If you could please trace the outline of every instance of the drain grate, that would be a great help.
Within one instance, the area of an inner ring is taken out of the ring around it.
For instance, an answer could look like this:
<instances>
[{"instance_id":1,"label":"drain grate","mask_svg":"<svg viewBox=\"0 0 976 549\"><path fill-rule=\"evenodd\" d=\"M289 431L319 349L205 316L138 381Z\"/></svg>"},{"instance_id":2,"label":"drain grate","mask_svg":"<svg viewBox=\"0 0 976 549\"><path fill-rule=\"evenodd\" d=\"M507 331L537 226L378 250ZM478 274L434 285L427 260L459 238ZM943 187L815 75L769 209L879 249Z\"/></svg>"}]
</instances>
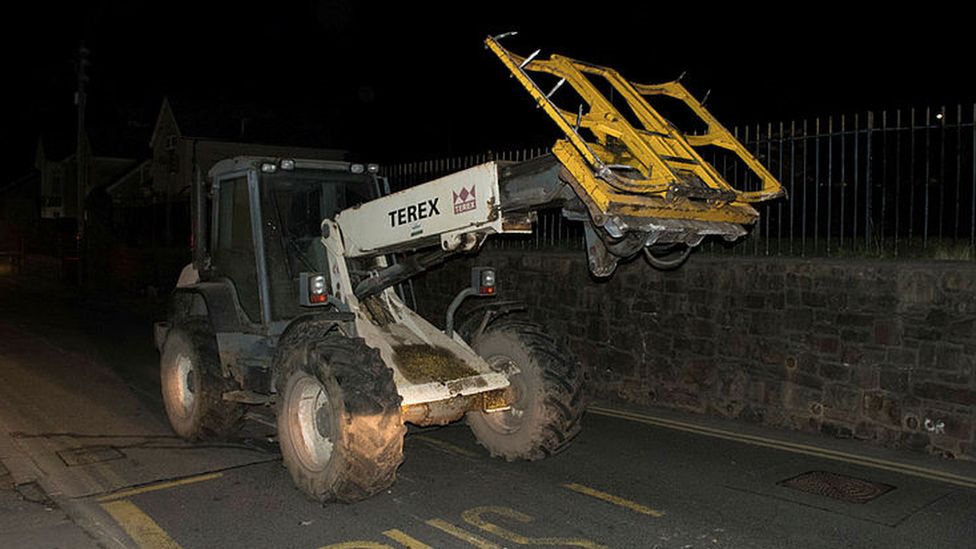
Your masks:
<instances>
[{"instance_id":1,"label":"drain grate","mask_svg":"<svg viewBox=\"0 0 976 549\"><path fill-rule=\"evenodd\" d=\"M894 489L894 486L865 480L825 471L812 471L778 482L779 485L809 493L824 496L851 503L864 504Z\"/></svg>"},{"instance_id":2,"label":"drain grate","mask_svg":"<svg viewBox=\"0 0 976 549\"><path fill-rule=\"evenodd\" d=\"M114 447L108 446L90 446L60 451L57 453L66 466L79 466L119 459L126 457L121 451Z\"/></svg>"}]
</instances>

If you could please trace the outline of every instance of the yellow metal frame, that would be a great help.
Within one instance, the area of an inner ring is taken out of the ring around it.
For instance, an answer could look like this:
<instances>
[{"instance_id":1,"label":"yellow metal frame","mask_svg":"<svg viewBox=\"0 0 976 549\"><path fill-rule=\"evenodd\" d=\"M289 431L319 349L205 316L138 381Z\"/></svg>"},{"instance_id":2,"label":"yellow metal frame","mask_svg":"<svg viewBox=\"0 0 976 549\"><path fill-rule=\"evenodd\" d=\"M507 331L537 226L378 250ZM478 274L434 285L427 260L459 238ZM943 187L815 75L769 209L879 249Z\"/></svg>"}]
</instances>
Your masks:
<instances>
[{"instance_id":1,"label":"yellow metal frame","mask_svg":"<svg viewBox=\"0 0 976 549\"><path fill-rule=\"evenodd\" d=\"M632 84L614 70L553 54L548 60L528 59L512 53L500 45L496 39L490 37L484 41L567 137L556 141L552 151L576 181L572 182L593 212L594 206L601 214L690 219L751 224L759 215L748 203L774 199L785 194L780 182L678 81L652 85ZM762 181L759 191L741 191L732 187L695 149L704 146L715 146L732 152ZM707 132L700 135L685 135L652 108L644 97L663 95L682 101L707 125ZM548 73L561 79L559 85L569 83L588 106L582 113L573 113L559 108L531 78L529 72ZM641 126L636 127L608 100L590 80L590 76L604 78L626 102ZM579 132L585 128L596 138L588 142ZM623 176L622 166L640 175L636 177Z\"/></svg>"}]
</instances>

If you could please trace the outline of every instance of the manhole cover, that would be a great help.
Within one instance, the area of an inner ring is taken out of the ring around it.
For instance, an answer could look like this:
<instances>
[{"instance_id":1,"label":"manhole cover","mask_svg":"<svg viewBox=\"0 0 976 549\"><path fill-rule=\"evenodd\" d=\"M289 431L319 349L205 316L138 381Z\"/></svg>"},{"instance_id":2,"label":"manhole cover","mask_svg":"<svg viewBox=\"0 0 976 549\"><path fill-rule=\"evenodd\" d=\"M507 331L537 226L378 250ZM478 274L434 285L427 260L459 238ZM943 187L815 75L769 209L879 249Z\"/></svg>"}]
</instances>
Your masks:
<instances>
[{"instance_id":1,"label":"manhole cover","mask_svg":"<svg viewBox=\"0 0 976 549\"><path fill-rule=\"evenodd\" d=\"M70 449L57 452L62 461L69 467L85 465L124 458L125 456L122 452L115 448L110 446L93 446Z\"/></svg>"},{"instance_id":2,"label":"manhole cover","mask_svg":"<svg viewBox=\"0 0 976 549\"><path fill-rule=\"evenodd\" d=\"M852 503L864 504L894 489L894 486L865 480L825 471L811 471L777 483L784 486L806 492Z\"/></svg>"}]
</instances>

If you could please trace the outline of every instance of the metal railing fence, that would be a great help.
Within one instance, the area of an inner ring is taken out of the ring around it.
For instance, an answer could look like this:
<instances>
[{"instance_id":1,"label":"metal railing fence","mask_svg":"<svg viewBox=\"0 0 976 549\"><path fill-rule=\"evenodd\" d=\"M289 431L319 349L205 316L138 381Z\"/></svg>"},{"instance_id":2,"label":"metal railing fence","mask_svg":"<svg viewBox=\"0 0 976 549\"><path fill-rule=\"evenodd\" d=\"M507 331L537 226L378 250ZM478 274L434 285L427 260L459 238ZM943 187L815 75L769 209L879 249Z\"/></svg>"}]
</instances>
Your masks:
<instances>
[{"instance_id":1,"label":"metal railing fence","mask_svg":"<svg viewBox=\"0 0 976 549\"><path fill-rule=\"evenodd\" d=\"M976 104L943 108L915 108L822 117L812 119L734 127L733 133L778 177L790 195L788 199L759 204L760 219L748 236L733 245L706 241L705 252L739 255L920 257L976 260ZM493 159L522 161L548 153L547 148L528 148L390 165L384 169L395 191ZM583 232L580 224L563 220L557 211L541 212L533 236L494 239L495 246L574 248L582 246ZM705 150L702 156L714 165L734 187L749 191L760 185L744 166L719 150Z\"/></svg>"}]
</instances>

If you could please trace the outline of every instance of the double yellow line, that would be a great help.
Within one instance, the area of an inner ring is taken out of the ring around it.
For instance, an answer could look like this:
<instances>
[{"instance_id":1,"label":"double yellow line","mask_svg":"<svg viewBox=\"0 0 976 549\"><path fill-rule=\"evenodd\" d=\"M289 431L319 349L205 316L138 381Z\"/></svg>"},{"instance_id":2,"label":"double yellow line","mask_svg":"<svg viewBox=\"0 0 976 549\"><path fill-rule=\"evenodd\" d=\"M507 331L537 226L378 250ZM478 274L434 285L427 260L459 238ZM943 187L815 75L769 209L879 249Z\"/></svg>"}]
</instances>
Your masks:
<instances>
[{"instance_id":1,"label":"double yellow line","mask_svg":"<svg viewBox=\"0 0 976 549\"><path fill-rule=\"evenodd\" d=\"M834 450L830 449L752 435L637 413L596 406L590 406L588 412L609 417L702 435L800 454L812 456L889 471L968 488L976 488L976 478L920 466Z\"/></svg>"},{"instance_id":2,"label":"double yellow line","mask_svg":"<svg viewBox=\"0 0 976 549\"><path fill-rule=\"evenodd\" d=\"M101 507L114 519L140 548L149 549L181 549L179 544L161 527L149 516L127 498L137 495L215 479L222 477L222 473L218 472L189 477L172 481L161 482L112 493L96 498Z\"/></svg>"}]
</instances>

